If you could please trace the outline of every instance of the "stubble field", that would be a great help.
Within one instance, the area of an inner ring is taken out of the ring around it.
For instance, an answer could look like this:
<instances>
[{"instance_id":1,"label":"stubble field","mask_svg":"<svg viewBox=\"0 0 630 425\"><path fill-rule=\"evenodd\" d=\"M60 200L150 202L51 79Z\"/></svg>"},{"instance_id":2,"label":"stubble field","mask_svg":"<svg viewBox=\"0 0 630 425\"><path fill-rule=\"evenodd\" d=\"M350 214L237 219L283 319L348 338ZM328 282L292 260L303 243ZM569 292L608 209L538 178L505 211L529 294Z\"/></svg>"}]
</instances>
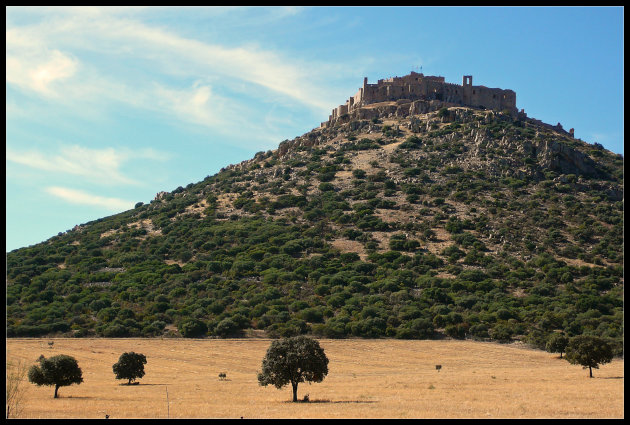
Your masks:
<instances>
[{"instance_id":1,"label":"stubble field","mask_svg":"<svg viewBox=\"0 0 630 425\"><path fill-rule=\"evenodd\" d=\"M322 383L301 383L298 388L298 398L308 394L311 402L292 403L290 386L279 389L259 386L256 376L271 339L196 340L184 339L7 339L7 361L26 360L30 366L42 354L48 357L64 353L76 358L83 372L83 384L59 388L59 399L53 399L54 388L36 386L27 382L21 418L104 418L106 414L113 418L546 418L624 418L624 361L619 358L595 371L593 379L588 378L588 371L560 359L557 355L518 346L466 341L338 340L319 340L329 360L329 373ZM112 366L123 352L133 351L146 355L145 376L138 385L127 386L113 376ZM220 380L218 374L224 372L228 379ZM51 349L47 341L55 341Z\"/></svg>"}]
</instances>

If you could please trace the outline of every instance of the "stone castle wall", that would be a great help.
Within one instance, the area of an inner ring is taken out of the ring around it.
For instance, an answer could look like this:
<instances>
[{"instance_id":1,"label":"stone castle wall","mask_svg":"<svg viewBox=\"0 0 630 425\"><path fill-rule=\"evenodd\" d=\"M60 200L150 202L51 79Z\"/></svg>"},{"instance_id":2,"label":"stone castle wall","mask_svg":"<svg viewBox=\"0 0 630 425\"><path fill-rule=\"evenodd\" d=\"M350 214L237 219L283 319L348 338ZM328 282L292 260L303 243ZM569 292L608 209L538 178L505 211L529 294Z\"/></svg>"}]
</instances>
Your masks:
<instances>
[{"instance_id":1,"label":"stone castle wall","mask_svg":"<svg viewBox=\"0 0 630 425\"><path fill-rule=\"evenodd\" d=\"M516 102L516 95L514 91L472 85L472 76L464 76L462 85L446 83L444 77L436 76L426 76L421 73L412 72L408 75L379 80L376 84L368 84L366 77L357 93L348 99L345 104L340 105L332 111L327 122L322 123L323 127L331 124L339 118L369 104L390 101L395 101L403 99L411 101L422 100L435 100L451 104L497 110L508 110L513 113L517 113Z\"/></svg>"}]
</instances>

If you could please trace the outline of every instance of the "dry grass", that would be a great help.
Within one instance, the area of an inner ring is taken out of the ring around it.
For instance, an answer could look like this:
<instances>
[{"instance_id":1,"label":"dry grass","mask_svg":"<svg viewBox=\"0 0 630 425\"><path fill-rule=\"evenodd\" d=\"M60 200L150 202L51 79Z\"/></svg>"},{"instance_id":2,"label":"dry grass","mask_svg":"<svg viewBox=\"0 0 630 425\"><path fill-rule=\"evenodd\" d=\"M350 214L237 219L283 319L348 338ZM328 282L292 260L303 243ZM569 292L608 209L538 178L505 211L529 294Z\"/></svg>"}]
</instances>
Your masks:
<instances>
[{"instance_id":1,"label":"dry grass","mask_svg":"<svg viewBox=\"0 0 630 425\"><path fill-rule=\"evenodd\" d=\"M341 238L333 240L329 243L333 248L337 249L343 253L353 252L358 254L361 260L365 261L368 255L362 243L354 240L350 240L345 238Z\"/></svg>"},{"instance_id":2,"label":"dry grass","mask_svg":"<svg viewBox=\"0 0 630 425\"><path fill-rule=\"evenodd\" d=\"M67 354L76 358L83 371L84 384L60 388L60 399L53 399L53 388L29 385L22 416L29 418L103 418L106 412L113 418L282 418L623 418L624 362L619 358L595 371L593 380L588 378L588 372L548 353L516 346L464 341L319 340L329 359L329 374L321 384L299 384L298 397L310 394L310 403L291 403L291 389L258 386L256 375L271 340L263 339L216 340L152 339L56 339L52 349L46 344L47 340L31 339L8 339L7 344L7 361L25 359L31 364L41 355ZM127 386L114 379L112 366L125 350L146 354L145 377L136 386ZM220 380L218 376L222 372L227 373L227 380ZM442 364L441 372L436 370L435 364Z\"/></svg>"}]
</instances>

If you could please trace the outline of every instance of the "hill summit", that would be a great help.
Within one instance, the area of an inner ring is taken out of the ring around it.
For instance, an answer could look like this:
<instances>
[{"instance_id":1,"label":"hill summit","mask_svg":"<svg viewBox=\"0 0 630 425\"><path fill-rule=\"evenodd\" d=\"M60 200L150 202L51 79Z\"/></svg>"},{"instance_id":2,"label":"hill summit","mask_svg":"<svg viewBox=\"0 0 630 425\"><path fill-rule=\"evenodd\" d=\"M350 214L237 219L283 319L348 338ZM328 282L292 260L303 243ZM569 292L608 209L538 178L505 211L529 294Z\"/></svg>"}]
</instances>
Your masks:
<instances>
[{"instance_id":1,"label":"hill summit","mask_svg":"<svg viewBox=\"0 0 630 425\"><path fill-rule=\"evenodd\" d=\"M428 99L417 90L418 98L382 99L375 95L400 80L392 79L363 89L323 125L239 164L226 166L218 173L170 192L159 192L150 204L138 203L134 209L81 225L39 244L7 253L7 336L63 335L120 337L129 336L285 336L309 333L321 337L467 338L502 341L523 341L541 349L552 333L594 334L610 339L621 352L623 313L623 157L573 137L572 133L528 117L514 105L497 104L501 110L455 103L457 93L438 99L436 90ZM411 73L430 88L438 80Z\"/></svg>"},{"instance_id":2,"label":"hill summit","mask_svg":"<svg viewBox=\"0 0 630 425\"><path fill-rule=\"evenodd\" d=\"M322 126L327 126L346 114L350 114L360 109L364 106L381 102L395 101L401 109L409 108L411 114L432 108L435 109L436 104L447 106L469 106L484 109L492 109L500 111L506 111L513 114L517 112L516 103L516 93L511 90L505 90L472 85L472 75L464 75L461 86L446 82L443 76L426 76L421 73L411 72L409 75L378 80L377 84L368 84L368 80L365 76L363 84L355 95L351 97L343 104L334 109L327 122L322 123ZM361 114L357 114L356 118L361 118Z\"/></svg>"}]
</instances>

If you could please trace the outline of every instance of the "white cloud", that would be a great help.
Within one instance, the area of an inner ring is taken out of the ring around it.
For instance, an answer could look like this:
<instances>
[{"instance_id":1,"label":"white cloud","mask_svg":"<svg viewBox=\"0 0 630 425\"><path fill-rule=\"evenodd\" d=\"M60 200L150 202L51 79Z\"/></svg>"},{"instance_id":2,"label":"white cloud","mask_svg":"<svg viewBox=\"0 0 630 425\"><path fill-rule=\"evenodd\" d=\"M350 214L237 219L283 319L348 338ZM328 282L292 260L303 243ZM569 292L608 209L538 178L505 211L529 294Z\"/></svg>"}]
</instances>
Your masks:
<instances>
[{"instance_id":1,"label":"white cloud","mask_svg":"<svg viewBox=\"0 0 630 425\"><path fill-rule=\"evenodd\" d=\"M159 100L157 105L160 109L169 111L180 119L198 124L212 127L224 125L228 111L224 104L226 100L213 95L210 86L204 85L195 85L189 89L173 89L168 87L160 86L155 86L155 96Z\"/></svg>"},{"instance_id":2,"label":"white cloud","mask_svg":"<svg viewBox=\"0 0 630 425\"><path fill-rule=\"evenodd\" d=\"M57 82L68 79L76 73L78 65L78 61L74 58L57 50L28 55L26 54L21 55L11 54L7 53L6 64L6 80L7 82L29 90L34 91L46 96L55 96L59 94L52 88Z\"/></svg>"},{"instance_id":3,"label":"white cloud","mask_svg":"<svg viewBox=\"0 0 630 425\"><path fill-rule=\"evenodd\" d=\"M11 8L7 8L7 102L12 104L6 120L27 117L37 105L38 98L30 99L28 107L15 89L46 96L43 108L60 107L52 111L66 117L68 113L95 123L104 122L119 111L121 105L148 112L188 131L191 123L219 133L235 143L273 146L296 130L276 127L291 124L291 119L309 111L317 116L315 123L325 120L333 107L345 101L324 78L348 73L350 65L306 60L298 55L293 56L257 41L223 42L213 34L236 30L230 24L245 26L250 34L253 28L282 24L282 20L299 12L296 8L146 8ZM214 29L197 32L189 28L170 26L173 14L197 25L205 21L216 24ZM36 118L41 121L50 116L43 114ZM166 16L171 20L166 23L160 19Z\"/></svg>"},{"instance_id":4,"label":"white cloud","mask_svg":"<svg viewBox=\"0 0 630 425\"><path fill-rule=\"evenodd\" d=\"M62 187L53 186L45 188L46 192L54 196L74 204L88 205L98 207L105 208L112 211L124 211L134 207L134 202L118 198L104 197L91 194L83 191Z\"/></svg>"},{"instance_id":5,"label":"white cloud","mask_svg":"<svg viewBox=\"0 0 630 425\"><path fill-rule=\"evenodd\" d=\"M277 52L266 49L256 43L252 43L238 47L227 47L180 36L174 33L133 20L119 19L103 19L91 24L91 36L96 36L101 40L116 41L127 49L158 65L163 72L197 78L201 75L219 76L225 85L236 80L262 87L276 93L284 95L309 107L319 109L329 109L330 102L323 98L316 85L311 82L313 74L317 74L317 65L304 66L296 65L296 58L288 58Z\"/></svg>"},{"instance_id":6,"label":"white cloud","mask_svg":"<svg viewBox=\"0 0 630 425\"><path fill-rule=\"evenodd\" d=\"M9 20L7 24L7 83L46 93L52 81L67 80L67 94L100 93L108 97L118 96L123 102L138 99L148 107L154 100L150 93L139 93L150 89L150 84L131 80L138 70L135 65L139 65L139 74L158 76L163 80L167 76L190 79L205 75L211 78L220 78L223 86L246 83L254 87L263 88L314 109L328 111L337 100L331 101L312 80L326 64L299 64L299 58L286 56L255 43L231 47L183 36L165 28L144 24L140 13L118 13L96 8L50 9L51 17L29 26L11 26ZM88 56L119 64L129 61L129 73L115 75L106 71L110 66L99 69ZM287 16L296 13L295 9L276 9L272 15ZM84 75L76 74L80 59ZM247 88L250 96L255 95L253 88ZM79 87L82 85L94 85L98 87Z\"/></svg>"},{"instance_id":7,"label":"white cloud","mask_svg":"<svg viewBox=\"0 0 630 425\"><path fill-rule=\"evenodd\" d=\"M53 50L50 55L50 59L44 63L40 64L33 69L28 75L31 81L31 86L35 88L35 90L46 93L50 91L49 86L57 80L66 79L72 76L76 71L77 65L77 61L57 50Z\"/></svg>"},{"instance_id":8,"label":"white cloud","mask_svg":"<svg viewBox=\"0 0 630 425\"><path fill-rule=\"evenodd\" d=\"M62 146L58 154L50 154L35 150L20 152L7 148L6 159L12 162L48 172L76 175L98 183L109 185L114 184L138 184L140 183L124 175L120 169L123 164L131 159L143 158L155 160L166 160L168 155L149 149L136 151L126 150L116 150L112 148L98 149L92 149L76 145Z\"/></svg>"}]
</instances>

